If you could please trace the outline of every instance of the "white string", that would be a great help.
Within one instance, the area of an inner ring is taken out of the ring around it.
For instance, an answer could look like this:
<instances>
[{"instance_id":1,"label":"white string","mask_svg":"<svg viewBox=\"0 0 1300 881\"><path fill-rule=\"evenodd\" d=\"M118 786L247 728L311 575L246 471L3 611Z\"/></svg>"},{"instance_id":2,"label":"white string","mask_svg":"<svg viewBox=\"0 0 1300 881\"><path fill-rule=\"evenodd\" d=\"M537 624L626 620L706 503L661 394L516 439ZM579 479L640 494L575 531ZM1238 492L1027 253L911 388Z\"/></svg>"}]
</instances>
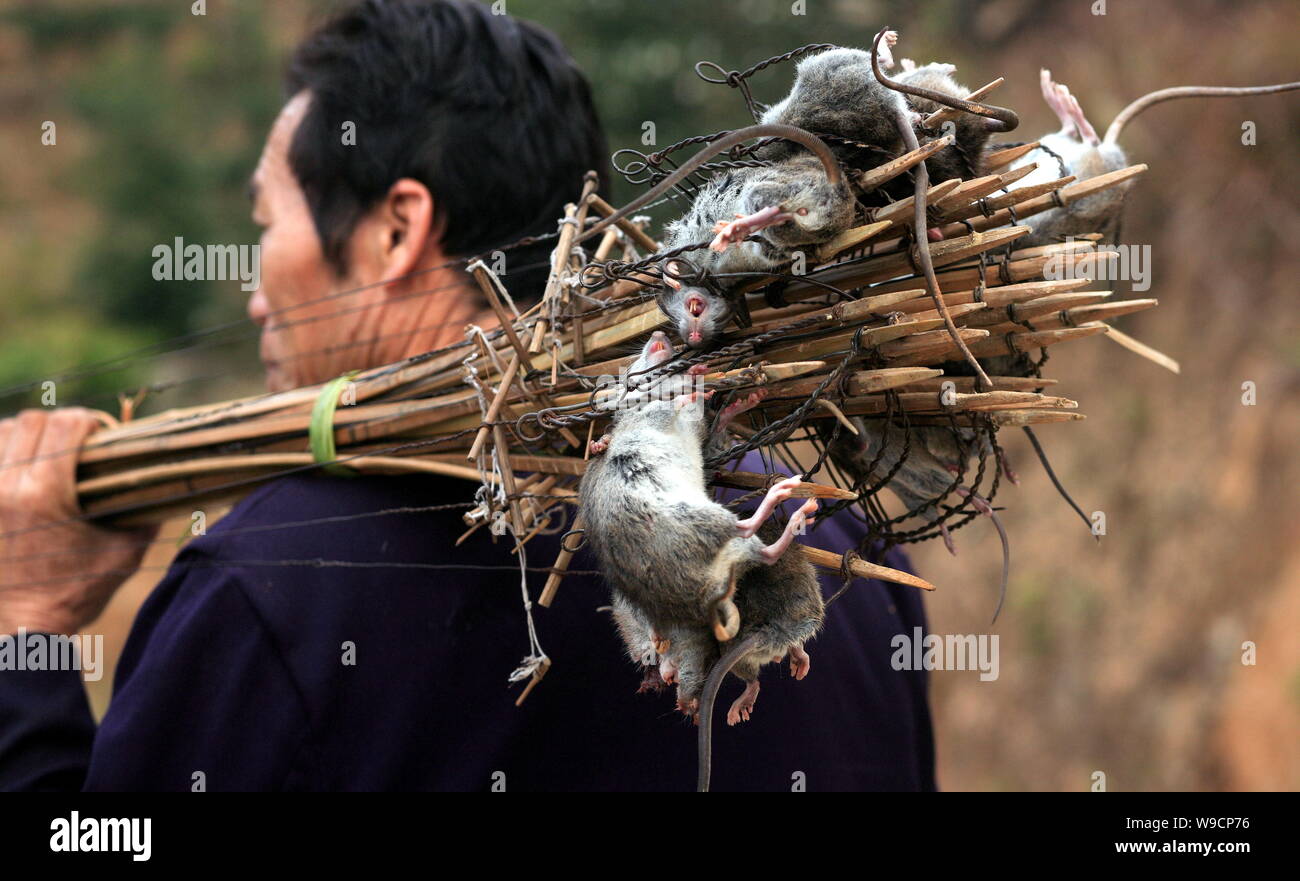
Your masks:
<instances>
[{"instance_id":1,"label":"white string","mask_svg":"<svg viewBox=\"0 0 1300 881\"><path fill-rule=\"evenodd\" d=\"M515 538L520 563L521 587L521 594L529 638L529 654L524 657L519 666L508 677L508 683L515 683L534 675L543 664L550 661L540 643L532 613L532 602L528 592L526 554L523 542L511 526L511 533Z\"/></svg>"}]
</instances>

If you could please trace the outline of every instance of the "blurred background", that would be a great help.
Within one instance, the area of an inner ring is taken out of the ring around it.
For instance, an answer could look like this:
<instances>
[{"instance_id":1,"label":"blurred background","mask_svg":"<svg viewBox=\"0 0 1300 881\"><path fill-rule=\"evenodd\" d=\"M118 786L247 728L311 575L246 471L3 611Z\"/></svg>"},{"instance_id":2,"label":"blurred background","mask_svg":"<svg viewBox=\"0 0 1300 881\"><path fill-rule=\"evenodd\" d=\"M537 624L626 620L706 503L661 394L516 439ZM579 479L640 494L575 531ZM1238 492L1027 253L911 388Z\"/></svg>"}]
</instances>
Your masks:
<instances>
[{"instance_id":1,"label":"blurred background","mask_svg":"<svg viewBox=\"0 0 1300 881\"><path fill-rule=\"evenodd\" d=\"M1105 511L1108 534L1098 545L1053 490L1019 433L1002 434L1022 482L999 495L1014 551L1008 606L989 631L1002 555L990 523L976 523L956 534L957 558L933 541L911 548L918 571L941 588L926 600L935 632L1000 634L1001 678L982 683L974 671L931 674L942 789L1086 790L1101 770L1111 790L1300 789L1300 455L1300 312L1296 274L1300 249L1300 95L1166 103L1142 115L1123 134L1130 160L1151 165L1129 196L1122 241L1152 247L1151 290L1161 307L1119 321L1117 326L1182 362L1176 376L1100 337L1063 348L1048 366L1058 393L1078 400L1088 421L1038 429L1058 472L1086 512ZM279 77L288 49L333 4L292 0L208 0L203 17L179 0L35 0L0 6L0 416L41 403L32 381L59 377L59 402L117 411L117 392L151 387L143 413L261 392L255 336L238 282L157 282L151 275L153 245L172 242L255 243L244 187L281 100ZM953 62L967 87L1006 77L991 100L1020 112L1019 140L1058 128L1038 89L1040 66L1071 87L1099 131L1134 97L1172 84L1251 85L1300 79L1300 3L1200 0L1097 3L1092 0L874 2L870 0L724 0L708 4L678 0L508 0L507 10L558 32L591 78L612 148L642 148L643 123L654 122L659 145L749 122L740 94L694 76L696 60L738 70L811 41L865 47L884 23L901 31L898 56ZM90 632L102 633L114 659L157 569L131 579ZM783 64L750 80L758 100L775 101L788 90L792 69ZM111 691L111 668L90 694L101 714ZM164 566L171 543L160 543L145 563ZM115 360L120 354L158 345L153 357ZM42 145L44 122L56 122L57 144ZM1257 405L1242 405L1244 382L1256 384ZM1240 662L1246 641L1258 646L1255 666ZM1255 122L1257 144L1241 143L1246 121ZM616 175L616 204L635 195ZM166 525L163 534L185 534L184 520Z\"/></svg>"}]
</instances>

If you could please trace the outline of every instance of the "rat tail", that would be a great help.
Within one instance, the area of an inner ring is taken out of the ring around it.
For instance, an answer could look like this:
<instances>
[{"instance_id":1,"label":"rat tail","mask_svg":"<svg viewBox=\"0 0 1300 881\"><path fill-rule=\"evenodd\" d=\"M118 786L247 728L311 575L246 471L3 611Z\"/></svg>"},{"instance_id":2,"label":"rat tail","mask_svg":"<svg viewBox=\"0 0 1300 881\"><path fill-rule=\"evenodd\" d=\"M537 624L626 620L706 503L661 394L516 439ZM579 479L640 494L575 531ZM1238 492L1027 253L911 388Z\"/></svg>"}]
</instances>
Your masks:
<instances>
[{"instance_id":1,"label":"rat tail","mask_svg":"<svg viewBox=\"0 0 1300 881\"><path fill-rule=\"evenodd\" d=\"M1300 81L1279 84L1251 87L1224 87L1188 86L1167 88L1150 93L1133 101L1118 114L1107 130L1103 142L1109 144L1115 144L1126 124L1143 111L1156 104L1173 99L1191 97L1229 97L1276 93L1300 89Z\"/></svg>"},{"instance_id":2,"label":"rat tail","mask_svg":"<svg viewBox=\"0 0 1300 881\"><path fill-rule=\"evenodd\" d=\"M710 672L701 695L699 704L698 763L697 792L709 792L711 773L711 724L715 700L723 680L740 659L754 649L762 638L760 633L752 633L728 650L714 665Z\"/></svg>"}]
</instances>

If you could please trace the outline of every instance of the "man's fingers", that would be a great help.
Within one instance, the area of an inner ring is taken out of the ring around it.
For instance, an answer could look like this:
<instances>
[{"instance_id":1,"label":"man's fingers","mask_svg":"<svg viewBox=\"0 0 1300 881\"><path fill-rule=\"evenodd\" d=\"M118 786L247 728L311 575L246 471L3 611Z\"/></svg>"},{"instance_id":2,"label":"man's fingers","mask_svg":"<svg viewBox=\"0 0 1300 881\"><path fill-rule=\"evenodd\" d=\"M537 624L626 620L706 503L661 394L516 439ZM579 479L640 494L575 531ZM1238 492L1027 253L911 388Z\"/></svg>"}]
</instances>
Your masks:
<instances>
[{"instance_id":1,"label":"man's fingers","mask_svg":"<svg viewBox=\"0 0 1300 881\"><path fill-rule=\"evenodd\" d=\"M3 462L0 462L0 495L9 495L15 492L22 476L35 454L48 419L48 413L38 410L31 409L22 411L13 421L13 426L6 443Z\"/></svg>"},{"instance_id":2,"label":"man's fingers","mask_svg":"<svg viewBox=\"0 0 1300 881\"><path fill-rule=\"evenodd\" d=\"M79 511L75 485L77 460L80 447L87 437L101 426L94 412L83 408L61 408L50 413L30 468L25 469L18 487L19 492L29 491L40 494L71 516Z\"/></svg>"}]
</instances>

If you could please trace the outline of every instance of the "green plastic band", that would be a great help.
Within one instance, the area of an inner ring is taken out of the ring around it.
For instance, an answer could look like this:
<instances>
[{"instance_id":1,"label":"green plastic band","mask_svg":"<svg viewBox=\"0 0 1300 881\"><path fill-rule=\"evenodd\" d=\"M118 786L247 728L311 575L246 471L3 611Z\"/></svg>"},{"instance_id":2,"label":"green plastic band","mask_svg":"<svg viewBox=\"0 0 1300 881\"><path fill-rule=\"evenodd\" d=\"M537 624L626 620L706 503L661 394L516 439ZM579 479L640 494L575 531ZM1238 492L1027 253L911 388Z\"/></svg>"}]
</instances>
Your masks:
<instances>
[{"instance_id":1,"label":"green plastic band","mask_svg":"<svg viewBox=\"0 0 1300 881\"><path fill-rule=\"evenodd\" d=\"M339 476L355 476L356 471L345 466L334 464L336 457L335 435L333 421L336 408L343 389L360 371L353 370L338 377L324 386L316 400L312 411L309 432L309 445L314 461L322 465L322 471Z\"/></svg>"}]
</instances>

